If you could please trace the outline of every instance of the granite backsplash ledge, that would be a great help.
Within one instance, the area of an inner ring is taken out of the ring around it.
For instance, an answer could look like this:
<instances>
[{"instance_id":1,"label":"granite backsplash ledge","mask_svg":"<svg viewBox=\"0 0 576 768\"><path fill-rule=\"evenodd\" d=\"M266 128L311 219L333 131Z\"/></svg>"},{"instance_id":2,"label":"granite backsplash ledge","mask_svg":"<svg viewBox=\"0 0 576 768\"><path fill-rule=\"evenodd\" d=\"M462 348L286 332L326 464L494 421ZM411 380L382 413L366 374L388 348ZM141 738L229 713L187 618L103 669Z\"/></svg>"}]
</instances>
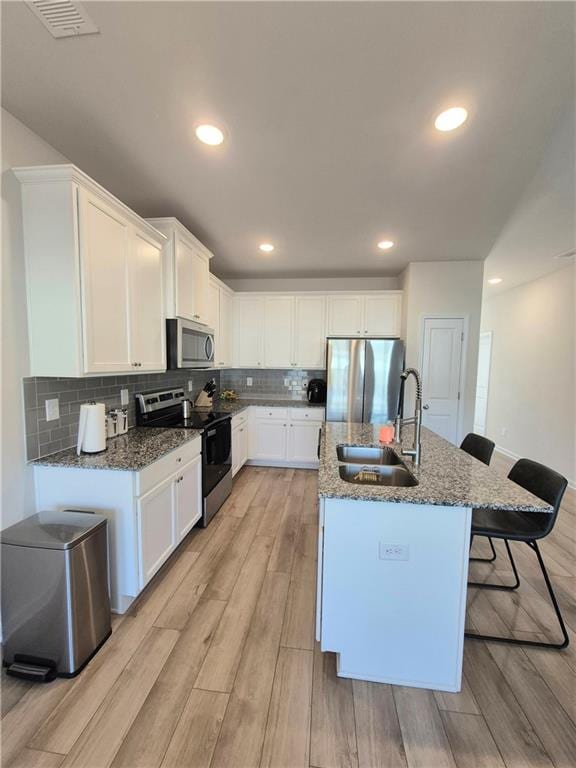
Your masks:
<instances>
[{"instance_id":1,"label":"granite backsplash ledge","mask_svg":"<svg viewBox=\"0 0 576 768\"><path fill-rule=\"evenodd\" d=\"M135 394L161 388L183 387L188 393L188 382L192 381L192 389L189 394L191 399L195 398L209 379L215 378L219 395L221 370L204 370L169 371L165 373L83 378L54 378L40 377L23 379L27 460L33 460L76 445L80 408L81 404L91 401L103 402L108 410L123 407L121 403L121 390L128 390L128 423L131 428L135 423ZM59 401L59 419L46 421L46 400L55 399Z\"/></svg>"}]
</instances>

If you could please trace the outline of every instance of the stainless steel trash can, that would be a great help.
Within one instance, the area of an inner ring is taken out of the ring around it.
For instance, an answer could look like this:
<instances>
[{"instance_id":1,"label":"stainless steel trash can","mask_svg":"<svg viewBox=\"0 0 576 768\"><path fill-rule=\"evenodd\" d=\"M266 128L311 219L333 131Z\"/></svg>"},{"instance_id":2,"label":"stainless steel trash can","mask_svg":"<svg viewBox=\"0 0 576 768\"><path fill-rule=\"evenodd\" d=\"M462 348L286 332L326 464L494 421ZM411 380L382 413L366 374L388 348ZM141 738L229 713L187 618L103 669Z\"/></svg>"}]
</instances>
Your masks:
<instances>
[{"instance_id":1,"label":"stainless steel trash can","mask_svg":"<svg viewBox=\"0 0 576 768\"><path fill-rule=\"evenodd\" d=\"M85 512L67 511L59 512L45 511L27 518L0 533L2 564L2 623L4 638L4 661L9 673L31 679L48 680L57 675L68 677L76 675L111 634L111 621L108 582L107 522L105 517Z\"/></svg>"}]
</instances>

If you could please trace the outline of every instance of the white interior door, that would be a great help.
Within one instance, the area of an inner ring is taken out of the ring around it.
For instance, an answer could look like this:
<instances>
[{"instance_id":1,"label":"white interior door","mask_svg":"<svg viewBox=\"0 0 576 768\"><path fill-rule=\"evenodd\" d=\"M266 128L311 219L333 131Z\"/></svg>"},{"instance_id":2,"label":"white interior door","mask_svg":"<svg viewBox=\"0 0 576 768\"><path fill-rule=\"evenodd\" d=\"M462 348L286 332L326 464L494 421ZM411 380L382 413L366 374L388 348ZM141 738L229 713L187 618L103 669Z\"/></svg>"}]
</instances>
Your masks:
<instances>
[{"instance_id":1,"label":"white interior door","mask_svg":"<svg viewBox=\"0 0 576 768\"><path fill-rule=\"evenodd\" d=\"M430 429L456 445L458 437L458 418L459 414L462 348L464 333L464 318L424 318L424 325L422 359L423 398L423 424Z\"/></svg>"},{"instance_id":2,"label":"white interior door","mask_svg":"<svg viewBox=\"0 0 576 768\"><path fill-rule=\"evenodd\" d=\"M492 332L481 332L479 339L479 351L477 381L474 424L474 432L481 435L485 435L488 403L488 396L490 373L491 360Z\"/></svg>"}]
</instances>

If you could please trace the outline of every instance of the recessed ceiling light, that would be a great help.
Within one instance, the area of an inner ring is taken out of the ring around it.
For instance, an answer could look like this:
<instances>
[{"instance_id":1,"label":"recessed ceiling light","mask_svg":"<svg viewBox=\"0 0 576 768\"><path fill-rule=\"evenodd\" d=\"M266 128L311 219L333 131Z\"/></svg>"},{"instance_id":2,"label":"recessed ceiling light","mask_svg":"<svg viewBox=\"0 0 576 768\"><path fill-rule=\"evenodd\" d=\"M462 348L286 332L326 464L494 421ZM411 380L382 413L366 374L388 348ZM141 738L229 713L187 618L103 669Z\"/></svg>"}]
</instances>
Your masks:
<instances>
[{"instance_id":1,"label":"recessed ceiling light","mask_svg":"<svg viewBox=\"0 0 576 768\"><path fill-rule=\"evenodd\" d=\"M468 114L467 110L462 107L453 107L442 112L436 117L434 125L438 131L445 132L451 131L462 125L466 121Z\"/></svg>"},{"instance_id":2,"label":"recessed ceiling light","mask_svg":"<svg viewBox=\"0 0 576 768\"><path fill-rule=\"evenodd\" d=\"M503 280L502 278L498 277L493 277L495 278L488 279L488 283L494 285L501 283Z\"/></svg>"},{"instance_id":3,"label":"recessed ceiling light","mask_svg":"<svg viewBox=\"0 0 576 768\"><path fill-rule=\"evenodd\" d=\"M263 252L268 253L272 252L274 249L274 245L270 243L263 243L259 245L259 249Z\"/></svg>"},{"instance_id":4,"label":"recessed ceiling light","mask_svg":"<svg viewBox=\"0 0 576 768\"><path fill-rule=\"evenodd\" d=\"M381 240L377 245L379 249L383 250L387 250L391 248L395 245L394 241L388 240Z\"/></svg>"},{"instance_id":5,"label":"recessed ceiling light","mask_svg":"<svg viewBox=\"0 0 576 768\"><path fill-rule=\"evenodd\" d=\"M202 142L211 146L217 146L223 143L224 139L223 131L216 126L208 124L203 124L198 126L195 130L196 137Z\"/></svg>"}]
</instances>

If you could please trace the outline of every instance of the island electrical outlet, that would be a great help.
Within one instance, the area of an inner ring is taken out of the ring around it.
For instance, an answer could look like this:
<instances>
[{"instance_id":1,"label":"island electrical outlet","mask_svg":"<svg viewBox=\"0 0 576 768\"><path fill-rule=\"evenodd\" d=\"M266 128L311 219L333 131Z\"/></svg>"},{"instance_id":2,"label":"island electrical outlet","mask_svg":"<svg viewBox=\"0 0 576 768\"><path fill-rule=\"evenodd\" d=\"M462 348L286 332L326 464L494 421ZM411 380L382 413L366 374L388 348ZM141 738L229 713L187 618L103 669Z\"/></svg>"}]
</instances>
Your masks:
<instances>
[{"instance_id":1,"label":"island electrical outlet","mask_svg":"<svg viewBox=\"0 0 576 768\"><path fill-rule=\"evenodd\" d=\"M383 542L379 542L379 560L388 560L405 561L409 560L409 546L402 544L395 544Z\"/></svg>"}]
</instances>

